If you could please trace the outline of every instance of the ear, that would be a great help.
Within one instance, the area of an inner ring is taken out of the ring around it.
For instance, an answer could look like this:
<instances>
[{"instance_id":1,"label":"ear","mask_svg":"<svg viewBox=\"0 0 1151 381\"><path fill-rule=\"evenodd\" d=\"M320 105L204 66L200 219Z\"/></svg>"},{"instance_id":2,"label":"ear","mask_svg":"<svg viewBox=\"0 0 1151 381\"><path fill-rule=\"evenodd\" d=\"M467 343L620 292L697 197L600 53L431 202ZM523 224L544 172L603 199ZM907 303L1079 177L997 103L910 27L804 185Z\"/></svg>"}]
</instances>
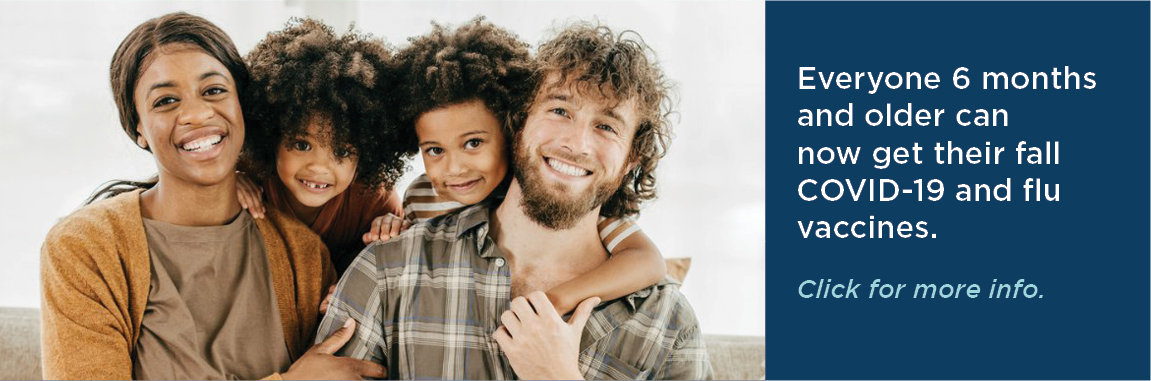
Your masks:
<instances>
[{"instance_id":1,"label":"ear","mask_svg":"<svg viewBox=\"0 0 1151 381\"><path fill-rule=\"evenodd\" d=\"M635 168L639 163L638 160L634 160L629 162L627 166L627 170L625 173L629 174L632 173Z\"/></svg>"},{"instance_id":2,"label":"ear","mask_svg":"<svg viewBox=\"0 0 1151 381\"><path fill-rule=\"evenodd\" d=\"M136 130L137 133L136 142L139 147L146 150L148 149L148 144L141 131L139 125L137 125Z\"/></svg>"}]
</instances>

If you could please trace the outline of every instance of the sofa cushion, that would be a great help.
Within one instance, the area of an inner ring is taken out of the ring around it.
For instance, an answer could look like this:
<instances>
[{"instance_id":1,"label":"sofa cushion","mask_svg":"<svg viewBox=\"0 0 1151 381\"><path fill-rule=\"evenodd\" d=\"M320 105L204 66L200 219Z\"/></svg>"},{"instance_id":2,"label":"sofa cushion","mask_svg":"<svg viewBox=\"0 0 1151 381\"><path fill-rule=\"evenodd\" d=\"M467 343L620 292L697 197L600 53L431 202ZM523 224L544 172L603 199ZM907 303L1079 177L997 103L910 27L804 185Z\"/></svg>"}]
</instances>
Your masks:
<instances>
[{"instance_id":1,"label":"sofa cushion","mask_svg":"<svg viewBox=\"0 0 1151 381\"><path fill-rule=\"evenodd\" d=\"M0 357L0 380L13 379L41 379L40 346L40 318L38 309L0 307L0 354L5 354ZM765 373L762 364L765 354L765 342L763 337L746 336L704 335L705 342L714 372L714 378L720 380L749 379L761 379Z\"/></svg>"}]
</instances>

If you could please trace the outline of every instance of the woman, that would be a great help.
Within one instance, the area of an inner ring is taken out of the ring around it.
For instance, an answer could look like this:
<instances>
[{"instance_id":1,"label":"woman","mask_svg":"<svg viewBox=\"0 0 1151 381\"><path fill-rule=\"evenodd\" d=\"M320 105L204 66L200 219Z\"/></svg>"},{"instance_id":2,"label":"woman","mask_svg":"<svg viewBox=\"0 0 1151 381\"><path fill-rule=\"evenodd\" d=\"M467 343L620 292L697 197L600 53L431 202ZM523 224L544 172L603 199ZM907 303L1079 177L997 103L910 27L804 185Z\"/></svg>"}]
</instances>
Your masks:
<instances>
[{"instance_id":1,"label":"woman","mask_svg":"<svg viewBox=\"0 0 1151 381\"><path fill-rule=\"evenodd\" d=\"M140 147L153 153L159 172L155 181L143 183L118 182L96 194L113 196L91 204L66 217L50 231L42 249L42 351L45 379L101 379L162 378L167 379L369 377L381 377L382 369L369 363L329 356L348 337L353 326L308 350L316 326L322 293L336 278L321 241L297 220L271 211L264 220L253 220L237 201L235 167L244 142L245 126L239 96L249 83L248 72L229 37L205 19L184 13L174 13L144 22L130 33L112 56L111 83L123 129Z\"/></svg>"}]
</instances>

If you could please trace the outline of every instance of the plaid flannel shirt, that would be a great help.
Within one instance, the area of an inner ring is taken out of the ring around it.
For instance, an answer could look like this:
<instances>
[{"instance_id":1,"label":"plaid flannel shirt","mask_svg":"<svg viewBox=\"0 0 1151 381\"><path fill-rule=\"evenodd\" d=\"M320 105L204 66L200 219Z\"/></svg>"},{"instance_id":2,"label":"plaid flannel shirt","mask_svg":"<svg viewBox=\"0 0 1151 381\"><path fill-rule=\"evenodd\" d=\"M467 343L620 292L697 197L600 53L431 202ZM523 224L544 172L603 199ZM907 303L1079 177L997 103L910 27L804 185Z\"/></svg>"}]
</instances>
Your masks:
<instances>
[{"instance_id":1,"label":"plaid flannel shirt","mask_svg":"<svg viewBox=\"0 0 1151 381\"><path fill-rule=\"evenodd\" d=\"M397 238L365 248L343 276L317 333L317 343L338 330L349 317L357 321L356 334L336 355L372 361L387 366L389 379L513 379L514 370L491 334L501 325L500 315L510 307L511 277L505 258L488 235L489 207L483 203L418 224ZM582 335L579 362L582 373L589 379L708 379L713 375L695 314L670 277L661 283L595 308Z\"/></svg>"}]
</instances>

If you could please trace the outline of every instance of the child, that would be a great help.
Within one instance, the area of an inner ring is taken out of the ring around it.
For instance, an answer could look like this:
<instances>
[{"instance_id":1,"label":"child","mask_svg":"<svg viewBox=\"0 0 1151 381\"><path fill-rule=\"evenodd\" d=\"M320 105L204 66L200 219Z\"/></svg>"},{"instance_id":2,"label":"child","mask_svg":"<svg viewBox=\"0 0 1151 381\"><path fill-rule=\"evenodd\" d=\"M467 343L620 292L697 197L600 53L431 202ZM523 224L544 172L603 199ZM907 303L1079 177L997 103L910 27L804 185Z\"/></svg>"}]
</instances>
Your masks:
<instances>
[{"instance_id":1,"label":"child","mask_svg":"<svg viewBox=\"0 0 1151 381\"><path fill-rule=\"evenodd\" d=\"M426 171L409 186L404 199L405 220L392 216L380 217L363 239L388 239L412 223L445 214L462 207L480 202L489 197L502 197L509 179L508 173L512 115L535 94L527 48L515 35L478 17L452 31L438 25L427 35L411 39L410 46L398 52L396 58L398 74L401 78L396 97L400 123L416 134L407 138L419 146ZM665 275L665 264L656 247L630 219L606 220L600 219L599 230L605 246L612 255L609 260L591 272L548 291L547 295L561 314L572 311L581 301L594 296L606 301L615 299L658 282Z\"/></svg>"},{"instance_id":2,"label":"child","mask_svg":"<svg viewBox=\"0 0 1151 381\"><path fill-rule=\"evenodd\" d=\"M261 189L267 189L267 201L275 208L298 218L319 235L328 247L339 275L364 246L361 237L375 217L390 213L403 215L399 199L391 187L403 173L405 153L410 147L397 137L385 114L384 92L390 90L389 49L383 42L351 31L338 38L331 28L316 20L296 18L281 31L271 33L252 50L247 57L252 75L252 83L245 107L250 125L243 170L257 182L242 180L239 193L242 205L258 218L262 215Z\"/></svg>"}]
</instances>

